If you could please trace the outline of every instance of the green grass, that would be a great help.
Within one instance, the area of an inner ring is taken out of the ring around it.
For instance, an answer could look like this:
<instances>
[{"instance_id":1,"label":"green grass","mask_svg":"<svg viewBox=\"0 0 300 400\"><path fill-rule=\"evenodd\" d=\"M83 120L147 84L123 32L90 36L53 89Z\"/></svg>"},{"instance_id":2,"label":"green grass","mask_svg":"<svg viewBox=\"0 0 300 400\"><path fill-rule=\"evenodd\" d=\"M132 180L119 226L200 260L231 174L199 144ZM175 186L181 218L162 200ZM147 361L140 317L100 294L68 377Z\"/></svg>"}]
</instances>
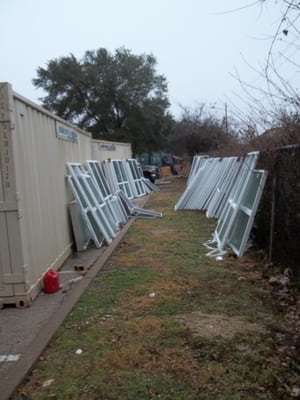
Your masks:
<instances>
[{"instance_id":1,"label":"green grass","mask_svg":"<svg viewBox=\"0 0 300 400\"><path fill-rule=\"evenodd\" d=\"M276 335L270 330L270 320L273 325L282 323L280 314L274 312L272 297L261 279L255 263L250 260L246 262L229 256L219 263L205 256L207 250L202 243L210 238L216 222L205 219L204 213L192 211L174 212L174 204L184 188L183 181L177 180L174 184L151 195L146 208L164 212L163 219L136 220L104 267L90 285L58 331L32 372L20 387L13 400L19 399L22 392L35 400L47 399L98 400L133 400L137 399L190 400L289 399L289 388L297 387L298 364L293 358L285 359L283 353L277 351ZM54 381L44 388L43 383L50 379ZM82 354L76 355L76 349L82 349Z\"/></svg>"}]
</instances>

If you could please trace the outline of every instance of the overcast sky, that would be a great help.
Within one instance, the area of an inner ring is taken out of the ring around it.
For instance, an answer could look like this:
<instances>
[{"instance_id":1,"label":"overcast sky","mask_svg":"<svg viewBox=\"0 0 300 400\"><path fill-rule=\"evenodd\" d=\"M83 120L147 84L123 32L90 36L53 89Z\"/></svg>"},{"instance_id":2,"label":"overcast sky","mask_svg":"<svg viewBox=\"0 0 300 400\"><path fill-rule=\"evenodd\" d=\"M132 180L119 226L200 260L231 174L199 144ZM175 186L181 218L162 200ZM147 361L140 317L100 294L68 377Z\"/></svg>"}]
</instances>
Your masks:
<instances>
[{"instance_id":1,"label":"overcast sky","mask_svg":"<svg viewBox=\"0 0 300 400\"><path fill-rule=\"evenodd\" d=\"M73 53L77 58L81 58L87 50L94 50L102 47L112 51L123 46L135 54L152 53L157 60L157 71L167 77L172 114L180 116L180 105L193 108L202 103L214 104L222 109L227 101L229 114L234 102L238 105L239 101L234 92L243 97L243 92L237 80L232 77L237 71L244 81L260 86L260 79L249 65L256 68L264 64L270 44L270 34L276 30L279 18L278 10L275 6L261 9L259 5L243 8L254 1L248 0L104 0L0 0L1 10L0 38L1 42L0 82L9 81L13 86L13 90L35 102L45 94L33 88L32 79L36 77L36 67L46 67L49 60Z\"/></svg>"}]
</instances>

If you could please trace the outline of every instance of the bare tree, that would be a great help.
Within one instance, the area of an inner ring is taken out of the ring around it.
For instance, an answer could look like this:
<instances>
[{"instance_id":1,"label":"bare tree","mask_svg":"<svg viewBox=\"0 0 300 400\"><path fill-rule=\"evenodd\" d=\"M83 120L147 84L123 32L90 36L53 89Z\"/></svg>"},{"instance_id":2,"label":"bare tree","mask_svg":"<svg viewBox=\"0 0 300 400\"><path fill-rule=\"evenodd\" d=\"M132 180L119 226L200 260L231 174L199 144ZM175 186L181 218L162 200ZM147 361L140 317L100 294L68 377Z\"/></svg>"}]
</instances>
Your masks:
<instances>
[{"instance_id":1,"label":"bare tree","mask_svg":"<svg viewBox=\"0 0 300 400\"><path fill-rule=\"evenodd\" d=\"M185 154L191 157L197 154L217 154L222 148L227 146L232 141L235 139L234 133L232 127L228 125L227 118L218 118L215 107L209 106L203 103L194 109L182 107L182 114L179 120L176 122L173 134L169 139L169 149L175 153L181 155Z\"/></svg>"},{"instance_id":2,"label":"bare tree","mask_svg":"<svg viewBox=\"0 0 300 400\"><path fill-rule=\"evenodd\" d=\"M298 58L300 47L299 35L300 31L300 2L295 0L260 0L248 4L241 8L229 11L232 12L239 12L242 8L255 7L260 7L259 11L262 16L272 8L273 12L275 7L278 15L274 30L271 32L266 32L264 39L270 41L265 60L259 67L255 67L248 61L244 59L249 68L253 71L263 84L258 85L247 82L236 70L232 75L239 83L243 91L243 96L234 92L234 97L238 97L239 103L245 103L251 111L251 115L246 115L236 104L231 98L228 101L231 107L231 111L236 113L242 124L247 126L249 119L253 121L252 126L256 125L261 127L261 132L268 128L267 127L280 125L284 119L285 126L288 120L287 116L294 116L300 114L300 94L297 86L294 85L293 79L300 71L300 65L298 62ZM293 123L298 122L298 118L289 118Z\"/></svg>"}]
</instances>

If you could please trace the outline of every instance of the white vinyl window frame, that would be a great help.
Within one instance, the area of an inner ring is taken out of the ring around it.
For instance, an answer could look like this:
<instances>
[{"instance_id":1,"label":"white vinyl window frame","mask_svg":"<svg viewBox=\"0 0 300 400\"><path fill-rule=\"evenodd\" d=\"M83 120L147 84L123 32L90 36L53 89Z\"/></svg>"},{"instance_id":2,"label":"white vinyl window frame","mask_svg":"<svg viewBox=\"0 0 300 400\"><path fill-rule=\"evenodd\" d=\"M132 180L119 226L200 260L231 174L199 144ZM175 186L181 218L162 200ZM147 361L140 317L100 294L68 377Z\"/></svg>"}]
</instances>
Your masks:
<instances>
[{"instance_id":1,"label":"white vinyl window frame","mask_svg":"<svg viewBox=\"0 0 300 400\"><path fill-rule=\"evenodd\" d=\"M186 189L175 206L175 210L182 209L197 209L206 210L206 217L211 217L218 218L217 226L213 234L213 239L203 243L210 250L207 255L213 257L224 254L230 248L240 257L244 254L253 224L254 219L266 180L267 172L262 170L255 170L256 163L260 152L252 152L243 157L219 158L214 158L210 159L198 157L193 158L192 173Z\"/></svg>"},{"instance_id":2,"label":"white vinyl window frame","mask_svg":"<svg viewBox=\"0 0 300 400\"><path fill-rule=\"evenodd\" d=\"M89 219L89 227L93 227L93 238L96 236L98 243L101 242L101 236L103 236L108 245L110 244L115 236L119 228L116 224L113 218L91 176L85 171L80 163L67 163L67 168L70 175L68 179L71 183L71 187L74 195L82 207L83 214Z\"/></svg>"},{"instance_id":3,"label":"white vinyl window frame","mask_svg":"<svg viewBox=\"0 0 300 400\"><path fill-rule=\"evenodd\" d=\"M243 159L238 157L229 157L221 160L222 166L221 173L216 184L215 190L213 195L209 203L207 208L206 213L207 218L219 218L225 206L234 185L242 164Z\"/></svg>"},{"instance_id":4,"label":"white vinyl window frame","mask_svg":"<svg viewBox=\"0 0 300 400\"><path fill-rule=\"evenodd\" d=\"M104 241L104 237L102 231L97 227L95 227L93 223L89 214L89 206L85 196L81 191L79 187L76 182L71 175L67 175L66 177L69 185L76 200L79 205L81 210L81 214L83 218L94 242L96 247L100 248Z\"/></svg>"},{"instance_id":5,"label":"white vinyl window frame","mask_svg":"<svg viewBox=\"0 0 300 400\"><path fill-rule=\"evenodd\" d=\"M134 159L127 159L124 165L126 165L127 169L127 175L129 179L133 193L134 193L134 197L141 197L146 195L146 193L144 185L142 180L142 176L141 176L138 168L137 161Z\"/></svg>"},{"instance_id":6,"label":"white vinyl window frame","mask_svg":"<svg viewBox=\"0 0 300 400\"><path fill-rule=\"evenodd\" d=\"M198 171L199 169L203 167L209 157L210 156L204 155L202 156L194 156L192 162L192 163L187 181L187 186L189 185L194 176Z\"/></svg>"},{"instance_id":7,"label":"white vinyl window frame","mask_svg":"<svg viewBox=\"0 0 300 400\"><path fill-rule=\"evenodd\" d=\"M114 195L120 190L117 178L113 167L112 162L109 158L108 160L103 161L102 165L104 173L105 176L108 184L109 184L111 192Z\"/></svg>"},{"instance_id":8,"label":"white vinyl window frame","mask_svg":"<svg viewBox=\"0 0 300 400\"><path fill-rule=\"evenodd\" d=\"M120 190L117 194L122 202L123 202L125 208L126 208L129 215L134 216L140 218L162 218L163 214L160 212L158 212L141 208L134 205L133 204L129 198L128 200L128 198L122 190Z\"/></svg>"},{"instance_id":9,"label":"white vinyl window frame","mask_svg":"<svg viewBox=\"0 0 300 400\"><path fill-rule=\"evenodd\" d=\"M228 238L234 224L238 210L240 204L242 200L253 170L256 164L259 152L252 152L247 155L244 159L235 182L223 211L218 222L214 235L214 239L216 240L218 249L220 252L224 252L224 249L228 241Z\"/></svg>"},{"instance_id":10,"label":"white vinyl window frame","mask_svg":"<svg viewBox=\"0 0 300 400\"><path fill-rule=\"evenodd\" d=\"M97 185L99 190L102 194L103 198L110 210L117 224L123 224L128 221L128 216L123 206L123 205L118 196L113 195L110 188L100 164L97 160L87 160L86 165L89 172L95 181L96 185Z\"/></svg>"},{"instance_id":11,"label":"white vinyl window frame","mask_svg":"<svg viewBox=\"0 0 300 400\"><path fill-rule=\"evenodd\" d=\"M104 174L98 161L96 160L87 160L86 163L86 167L88 171L92 176L95 180L98 186L98 187L102 194L104 200L105 200L109 199L112 194L109 186L107 182Z\"/></svg>"},{"instance_id":12,"label":"white vinyl window frame","mask_svg":"<svg viewBox=\"0 0 300 400\"><path fill-rule=\"evenodd\" d=\"M198 203L198 198L200 190L202 184L205 180L206 174L208 170L207 167L210 162L208 157L204 156L196 156L193 160L192 169L188 180L186 189L177 202L174 208L175 210L186 209L196 209L197 207L196 203Z\"/></svg>"},{"instance_id":13,"label":"white vinyl window frame","mask_svg":"<svg viewBox=\"0 0 300 400\"><path fill-rule=\"evenodd\" d=\"M112 164L114 168L119 187L126 195L128 199L130 199L134 198L134 196L130 183L127 173L126 162L125 160L112 160Z\"/></svg>"},{"instance_id":14,"label":"white vinyl window frame","mask_svg":"<svg viewBox=\"0 0 300 400\"><path fill-rule=\"evenodd\" d=\"M104 171L111 188L113 194L117 194L118 190L122 190L129 199L133 199L134 197L129 181L126 171L126 166L124 166L122 160L112 159L114 160L105 160L103 164Z\"/></svg>"},{"instance_id":15,"label":"white vinyl window frame","mask_svg":"<svg viewBox=\"0 0 300 400\"><path fill-rule=\"evenodd\" d=\"M267 171L261 170L253 170L250 177L241 202L238 207L235 223L228 238L228 243L237 256L241 257L244 253L248 242L253 223L261 197L267 177Z\"/></svg>"}]
</instances>

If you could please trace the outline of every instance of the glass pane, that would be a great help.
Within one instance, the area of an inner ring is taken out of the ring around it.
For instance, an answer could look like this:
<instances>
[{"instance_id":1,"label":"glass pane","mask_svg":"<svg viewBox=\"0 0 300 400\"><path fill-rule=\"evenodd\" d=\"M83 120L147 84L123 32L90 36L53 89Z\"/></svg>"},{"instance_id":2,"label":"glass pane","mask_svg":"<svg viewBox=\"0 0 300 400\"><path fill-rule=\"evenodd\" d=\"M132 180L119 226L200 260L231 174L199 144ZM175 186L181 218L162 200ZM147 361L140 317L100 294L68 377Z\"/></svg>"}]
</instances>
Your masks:
<instances>
[{"instance_id":1,"label":"glass pane","mask_svg":"<svg viewBox=\"0 0 300 400\"><path fill-rule=\"evenodd\" d=\"M121 173L123 180L123 181L127 181L128 179L127 175L124 168L123 163L120 161L119 160L119 165Z\"/></svg>"},{"instance_id":2,"label":"glass pane","mask_svg":"<svg viewBox=\"0 0 300 400\"><path fill-rule=\"evenodd\" d=\"M89 191L89 186L85 178L85 177L82 176L77 178L80 180L82 189L83 189L86 196L89 202L89 204L94 205L95 203L95 201L92 195L90 189Z\"/></svg>"},{"instance_id":3,"label":"glass pane","mask_svg":"<svg viewBox=\"0 0 300 400\"><path fill-rule=\"evenodd\" d=\"M257 172L253 172L250 179L249 184L247 188L247 192L245 196L245 199L242 204L248 208L252 209L257 193L260 183L261 178L261 174Z\"/></svg>"},{"instance_id":4,"label":"glass pane","mask_svg":"<svg viewBox=\"0 0 300 400\"><path fill-rule=\"evenodd\" d=\"M140 178L137 165L136 162L132 161L130 165L132 166L132 173L135 179L139 179Z\"/></svg>"},{"instance_id":5,"label":"glass pane","mask_svg":"<svg viewBox=\"0 0 300 400\"><path fill-rule=\"evenodd\" d=\"M82 192L80 182L80 177L78 177L79 181L78 183L77 180L73 178L72 179L73 184L78 195L79 199L79 200L81 203L83 208L86 208L88 205L86 199L86 198Z\"/></svg>"},{"instance_id":6,"label":"glass pane","mask_svg":"<svg viewBox=\"0 0 300 400\"><path fill-rule=\"evenodd\" d=\"M92 204L98 203L99 205L103 205L104 203L104 201L102 197L101 197L99 192L95 186L94 182L90 177L86 177L87 184L94 197L93 201L92 199Z\"/></svg>"},{"instance_id":7,"label":"glass pane","mask_svg":"<svg viewBox=\"0 0 300 400\"><path fill-rule=\"evenodd\" d=\"M123 181L122 175L120 170L119 163L116 161L112 161L113 163L114 168L117 179L117 180L119 183Z\"/></svg>"},{"instance_id":8,"label":"glass pane","mask_svg":"<svg viewBox=\"0 0 300 400\"><path fill-rule=\"evenodd\" d=\"M240 210L235 221L234 227L232 232L230 236L230 244L236 248L238 250L239 250L246 230L249 219L249 216L247 215L241 211Z\"/></svg>"},{"instance_id":9,"label":"glass pane","mask_svg":"<svg viewBox=\"0 0 300 400\"><path fill-rule=\"evenodd\" d=\"M98 209L96 210L95 211L95 215L96 213L98 220L99 218L99 224L100 222L101 229L104 235L107 239L111 239L111 229L107 222L106 218L105 217L102 213L103 212Z\"/></svg>"},{"instance_id":10,"label":"glass pane","mask_svg":"<svg viewBox=\"0 0 300 400\"><path fill-rule=\"evenodd\" d=\"M132 196L132 194L128 183L125 183L123 187L124 187L125 191L126 194L128 198L131 198Z\"/></svg>"},{"instance_id":11,"label":"glass pane","mask_svg":"<svg viewBox=\"0 0 300 400\"><path fill-rule=\"evenodd\" d=\"M110 192L106 179L104 175L98 162L88 162L88 166L91 173L95 179L98 185L103 196L104 197L105 197L109 196Z\"/></svg>"},{"instance_id":12,"label":"glass pane","mask_svg":"<svg viewBox=\"0 0 300 400\"><path fill-rule=\"evenodd\" d=\"M103 240L103 235L95 218L92 212L88 210L87 215L94 231L97 238L98 238L99 242Z\"/></svg>"},{"instance_id":13,"label":"glass pane","mask_svg":"<svg viewBox=\"0 0 300 400\"><path fill-rule=\"evenodd\" d=\"M102 208L102 211L104 215L109 223L112 230L116 233L118 231L118 227L112 215L107 207L106 206Z\"/></svg>"},{"instance_id":14,"label":"glass pane","mask_svg":"<svg viewBox=\"0 0 300 400\"><path fill-rule=\"evenodd\" d=\"M224 236L230 222L231 218L233 214L233 208L231 207L228 211L226 216L224 220L222 221L220 221L220 228L218 228L218 232L220 239L221 240L222 240Z\"/></svg>"}]
</instances>

